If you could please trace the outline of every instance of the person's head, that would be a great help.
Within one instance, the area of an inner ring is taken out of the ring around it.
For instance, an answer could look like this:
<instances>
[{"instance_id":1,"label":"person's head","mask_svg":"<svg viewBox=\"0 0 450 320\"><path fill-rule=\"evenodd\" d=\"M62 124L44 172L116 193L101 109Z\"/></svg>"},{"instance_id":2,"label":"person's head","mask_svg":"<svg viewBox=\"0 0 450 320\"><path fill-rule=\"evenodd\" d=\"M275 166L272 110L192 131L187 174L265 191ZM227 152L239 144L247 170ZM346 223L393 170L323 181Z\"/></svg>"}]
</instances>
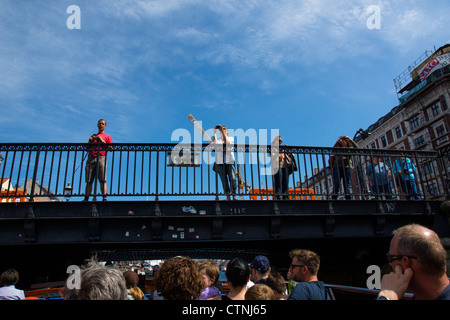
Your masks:
<instances>
[{"instance_id":1,"label":"person's head","mask_svg":"<svg viewBox=\"0 0 450 320\"><path fill-rule=\"evenodd\" d=\"M394 269L397 265L401 265L404 270L409 267L413 269L414 275L418 273L422 273L441 277L446 274L446 263L447 253L440 240L439 236L433 231L423 226L416 224L411 224L393 231L394 236L391 241L388 256L390 266Z\"/></svg>"},{"instance_id":2,"label":"person's head","mask_svg":"<svg viewBox=\"0 0 450 320\"><path fill-rule=\"evenodd\" d=\"M400 147L396 149L400 152L400 156L399 154L398 158L403 159L405 155L404 154L405 149L404 147Z\"/></svg>"},{"instance_id":3,"label":"person's head","mask_svg":"<svg viewBox=\"0 0 450 320\"><path fill-rule=\"evenodd\" d=\"M107 125L106 120L102 119L99 119L97 125L99 132L103 132L105 129Z\"/></svg>"},{"instance_id":4,"label":"person's head","mask_svg":"<svg viewBox=\"0 0 450 320\"><path fill-rule=\"evenodd\" d=\"M270 273L271 269L270 263L267 257L262 255L259 255L255 257L250 265L251 269L251 277L250 279L254 282L267 277Z\"/></svg>"},{"instance_id":5,"label":"person's head","mask_svg":"<svg viewBox=\"0 0 450 320\"><path fill-rule=\"evenodd\" d=\"M137 286L139 282L139 277L136 272L130 270L125 272L124 271L123 275L125 279L127 288L130 288L134 286Z\"/></svg>"},{"instance_id":6,"label":"person's head","mask_svg":"<svg viewBox=\"0 0 450 320\"><path fill-rule=\"evenodd\" d=\"M9 286L14 285L18 282L19 278L19 272L14 269L9 269L5 271L0 275L0 286Z\"/></svg>"},{"instance_id":7,"label":"person's head","mask_svg":"<svg viewBox=\"0 0 450 320\"><path fill-rule=\"evenodd\" d=\"M241 287L246 286L248 281L250 277L250 269L248 264L243 259L239 258L234 258L228 262L226 273L227 282L234 287Z\"/></svg>"},{"instance_id":8,"label":"person's head","mask_svg":"<svg viewBox=\"0 0 450 320\"><path fill-rule=\"evenodd\" d=\"M216 125L215 128L215 129L219 129L219 131L224 132L225 135L228 135L228 128L225 126L218 124L220 125Z\"/></svg>"},{"instance_id":9,"label":"person's head","mask_svg":"<svg viewBox=\"0 0 450 320\"><path fill-rule=\"evenodd\" d=\"M317 278L319 267L320 269L320 257L314 252L309 250L299 249L295 249L290 251L289 255L292 260L290 267L291 273L292 271L293 280L300 282L307 282L314 278Z\"/></svg>"},{"instance_id":10,"label":"person's head","mask_svg":"<svg viewBox=\"0 0 450 320\"><path fill-rule=\"evenodd\" d=\"M277 299L278 299L283 295L286 293L286 283L284 278L280 273L276 272L271 272L266 280L265 284L271 288L274 292L276 300Z\"/></svg>"},{"instance_id":11,"label":"person's head","mask_svg":"<svg viewBox=\"0 0 450 320\"><path fill-rule=\"evenodd\" d=\"M350 146L350 140L349 142L350 138L347 136L342 136L338 137L338 142L341 147L345 147Z\"/></svg>"},{"instance_id":12,"label":"person's head","mask_svg":"<svg viewBox=\"0 0 450 320\"><path fill-rule=\"evenodd\" d=\"M92 264L86 268L82 269L80 273L81 280L79 289L76 288L72 289L65 288L65 300L127 300L127 290L125 280L121 271L112 267L107 267L96 264Z\"/></svg>"},{"instance_id":13,"label":"person's head","mask_svg":"<svg viewBox=\"0 0 450 320\"><path fill-rule=\"evenodd\" d=\"M264 284L256 284L251 287L246 291L245 296L245 300L275 300L275 296L273 290L268 286Z\"/></svg>"},{"instance_id":14,"label":"person's head","mask_svg":"<svg viewBox=\"0 0 450 320\"><path fill-rule=\"evenodd\" d=\"M273 139L271 144L274 145L281 145L281 144L283 140L281 136L275 136L274 139Z\"/></svg>"},{"instance_id":15,"label":"person's head","mask_svg":"<svg viewBox=\"0 0 450 320\"><path fill-rule=\"evenodd\" d=\"M205 261L199 265L199 271L203 279L206 288L213 285L217 282L220 275L220 271L216 263L215 263L211 261Z\"/></svg>"},{"instance_id":16,"label":"person's head","mask_svg":"<svg viewBox=\"0 0 450 320\"><path fill-rule=\"evenodd\" d=\"M138 286L139 281L139 277L137 273L132 271L127 271L123 273L123 274L126 284L127 289L129 289L129 294L136 300L143 300L144 296L144 294L140 288Z\"/></svg>"},{"instance_id":17,"label":"person's head","mask_svg":"<svg viewBox=\"0 0 450 320\"><path fill-rule=\"evenodd\" d=\"M198 269L198 267L196 263L187 257L183 257L177 256L166 260L159 269L155 277L155 288L160 296L161 295L167 300L196 300L199 296L203 288L203 281Z\"/></svg>"}]
</instances>

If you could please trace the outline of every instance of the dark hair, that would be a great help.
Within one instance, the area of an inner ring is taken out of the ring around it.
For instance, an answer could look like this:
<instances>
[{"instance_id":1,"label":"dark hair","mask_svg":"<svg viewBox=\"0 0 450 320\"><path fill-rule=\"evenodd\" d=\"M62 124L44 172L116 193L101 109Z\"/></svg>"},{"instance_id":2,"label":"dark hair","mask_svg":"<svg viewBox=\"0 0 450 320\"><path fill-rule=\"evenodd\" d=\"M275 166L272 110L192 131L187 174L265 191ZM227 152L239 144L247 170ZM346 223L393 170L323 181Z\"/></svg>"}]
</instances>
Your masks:
<instances>
[{"instance_id":1,"label":"dark hair","mask_svg":"<svg viewBox=\"0 0 450 320\"><path fill-rule=\"evenodd\" d=\"M247 262L240 258L235 258L230 260L227 266L226 273L227 281L229 281L233 286L237 287L241 287L247 284L250 276L250 268Z\"/></svg>"},{"instance_id":2,"label":"dark hair","mask_svg":"<svg viewBox=\"0 0 450 320\"><path fill-rule=\"evenodd\" d=\"M0 279L0 284L3 286L7 286L14 285L18 282L19 278L19 272L14 269L8 269L1 274Z\"/></svg>"},{"instance_id":3,"label":"dark hair","mask_svg":"<svg viewBox=\"0 0 450 320\"><path fill-rule=\"evenodd\" d=\"M266 280L265 284L271 288L279 294L284 294L286 291L286 283L284 278L280 273L276 272L271 272Z\"/></svg>"}]
</instances>

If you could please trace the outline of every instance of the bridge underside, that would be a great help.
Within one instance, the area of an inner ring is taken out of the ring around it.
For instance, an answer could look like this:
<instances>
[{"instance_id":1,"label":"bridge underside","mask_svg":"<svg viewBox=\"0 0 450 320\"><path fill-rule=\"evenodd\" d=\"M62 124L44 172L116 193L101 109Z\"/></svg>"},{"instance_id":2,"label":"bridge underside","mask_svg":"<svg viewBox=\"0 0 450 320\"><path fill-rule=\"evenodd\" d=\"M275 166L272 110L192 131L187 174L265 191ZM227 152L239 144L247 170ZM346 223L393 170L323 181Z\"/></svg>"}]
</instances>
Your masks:
<instances>
[{"instance_id":1,"label":"bridge underside","mask_svg":"<svg viewBox=\"0 0 450 320\"><path fill-rule=\"evenodd\" d=\"M276 268L282 269L289 265L288 252L294 248L306 248L318 252L322 259L322 273L359 268L364 271L371 264L383 265L393 229L409 223L420 223L436 230L441 237L450 237L450 228L446 214L441 212L441 201L264 201L243 200L237 201L152 201L66 202L5 203L0 205L0 245L3 255L2 269L15 266L30 284L40 277L46 281L55 281L49 275L64 278L67 265L78 264L95 253L102 260L140 260L161 259L177 255L185 255L195 258L215 258L228 259L239 255L248 261L258 254L267 254Z\"/></svg>"}]
</instances>

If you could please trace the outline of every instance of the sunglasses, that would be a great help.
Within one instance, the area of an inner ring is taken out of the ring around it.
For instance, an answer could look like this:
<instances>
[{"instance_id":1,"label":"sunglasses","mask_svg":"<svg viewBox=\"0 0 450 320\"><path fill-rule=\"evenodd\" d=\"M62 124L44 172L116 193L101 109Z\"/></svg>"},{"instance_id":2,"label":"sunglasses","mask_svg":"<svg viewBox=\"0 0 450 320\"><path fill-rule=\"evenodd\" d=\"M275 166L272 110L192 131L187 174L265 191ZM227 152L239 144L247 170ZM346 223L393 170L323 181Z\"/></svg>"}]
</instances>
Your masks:
<instances>
[{"instance_id":1,"label":"sunglasses","mask_svg":"<svg viewBox=\"0 0 450 320\"><path fill-rule=\"evenodd\" d=\"M416 259L418 258L414 256L404 255L392 255L388 253L387 252L386 256L390 264L391 263L394 261L397 261L403 259L401 258L406 257L410 259Z\"/></svg>"},{"instance_id":2,"label":"sunglasses","mask_svg":"<svg viewBox=\"0 0 450 320\"><path fill-rule=\"evenodd\" d=\"M296 267L305 267L305 265L303 265L291 264L290 267L290 269L294 269Z\"/></svg>"}]
</instances>

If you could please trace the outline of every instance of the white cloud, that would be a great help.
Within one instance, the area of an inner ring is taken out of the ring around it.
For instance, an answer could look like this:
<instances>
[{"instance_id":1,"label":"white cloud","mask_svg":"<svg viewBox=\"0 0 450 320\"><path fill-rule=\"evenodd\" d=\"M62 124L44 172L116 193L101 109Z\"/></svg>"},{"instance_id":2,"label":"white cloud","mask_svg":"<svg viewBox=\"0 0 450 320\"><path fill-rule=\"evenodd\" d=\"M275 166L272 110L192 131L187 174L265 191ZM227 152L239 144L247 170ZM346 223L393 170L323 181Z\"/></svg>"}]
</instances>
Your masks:
<instances>
[{"instance_id":1,"label":"white cloud","mask_svg":"<svg viewBox=\"0 0 450 320\"><path fill-rule=\"evenodd\" d=\"M70 113L75 114L82 114L81 110L78 108L76 108L71 105L66 105L62 107L64 108L62 109L64 109Z\"/></svg>"}]
</instances>

